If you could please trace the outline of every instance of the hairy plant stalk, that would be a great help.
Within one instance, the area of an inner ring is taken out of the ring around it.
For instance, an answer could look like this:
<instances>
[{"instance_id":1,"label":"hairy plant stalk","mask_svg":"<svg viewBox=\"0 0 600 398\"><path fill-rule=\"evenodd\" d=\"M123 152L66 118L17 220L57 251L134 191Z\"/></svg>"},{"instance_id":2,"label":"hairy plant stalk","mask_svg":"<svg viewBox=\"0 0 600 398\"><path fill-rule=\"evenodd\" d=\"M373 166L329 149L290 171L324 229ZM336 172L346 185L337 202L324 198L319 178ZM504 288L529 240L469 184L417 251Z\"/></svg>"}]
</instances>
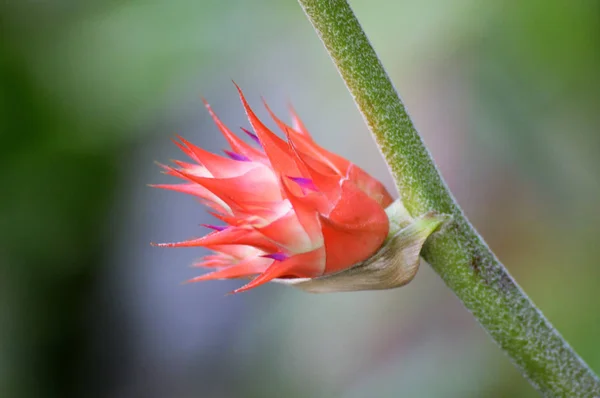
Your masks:
<instances>
[{"instance_id":1,"label":"hairy plant stalk","mask_svg":"<svg viewBox=\"0 0 600 398\"><path fill-rule=\"evenodd\" d=\"M298 0L324 44L358 106L390 168L405 207L414 217L431 211L451 215L451 221L427 240L421 254L442 278L535 388L546 396L593 397L600 396L600 380L576 353L515 282L506 269L497 259L463 214L445 184L405 109L402 102L346 0Z\"/></svg>"}]
</instances>

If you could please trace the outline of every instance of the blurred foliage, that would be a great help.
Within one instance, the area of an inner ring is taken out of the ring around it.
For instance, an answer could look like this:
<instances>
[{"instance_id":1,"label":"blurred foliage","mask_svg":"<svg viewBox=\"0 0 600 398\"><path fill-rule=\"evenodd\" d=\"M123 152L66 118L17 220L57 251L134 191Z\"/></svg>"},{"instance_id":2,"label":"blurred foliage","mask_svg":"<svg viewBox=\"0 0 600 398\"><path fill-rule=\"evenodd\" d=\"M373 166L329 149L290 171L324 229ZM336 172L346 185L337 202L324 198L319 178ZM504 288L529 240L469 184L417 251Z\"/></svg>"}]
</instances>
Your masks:
<instances>
[{"instance_id":1,"label":"blurred foliage","mask_svg":"<svg viewBox=\"0 0 600 398\"><path fill-rule=\"evenodd\" d=\"M115 230L123 227L112 215L126 158L149 140L161 122L174 116L181 99L211 85L211 75L232 62L241 69L258 66L267 82L283 48L321 68L331 68L295 2L261 1L60 1L0 1L0 164L0 323L0 397L115 396L111 386L128 381L111 371L117 360L99 366L89 334L112 327L96 317L107 309L94 298L108 264ZM600 370L600 305L596 293L598 246L594 241L600 232L600 137L598 133L600 98L600 4L592 0L413 1L355 0L351 2L420 125L442 117L440 107L461 109L436 131L423 131L429 140L455 140L449 146L456 168L443 170L476 225L525 288L594 369ZM285 290L280 298L267 295L247 320L235 349L223 354L223 364L204 364L209 371L200 381L237 371L239 385L231 388L251 396L365 396L388 396L405 388L406 396L535 396L530 387L481 333L469 318L461 313L441 284L425 270L409 287L389 295L304 296ZM329 98L347 98L342 86L314 80L322 75L300 68L298 86L306 87L317 108L330 105ZM413 99L429 81L452 82L451 86L433 86L421 107ZM331 119L342 120L345 114L327 111ZM202 391L189 391L176 396L198 396ZM257 57L273 46L271 58ZM436 158L446 156L443 151L433 149ZM277 309L260 314L274 304Z\"/></svg>"}]
</instances>

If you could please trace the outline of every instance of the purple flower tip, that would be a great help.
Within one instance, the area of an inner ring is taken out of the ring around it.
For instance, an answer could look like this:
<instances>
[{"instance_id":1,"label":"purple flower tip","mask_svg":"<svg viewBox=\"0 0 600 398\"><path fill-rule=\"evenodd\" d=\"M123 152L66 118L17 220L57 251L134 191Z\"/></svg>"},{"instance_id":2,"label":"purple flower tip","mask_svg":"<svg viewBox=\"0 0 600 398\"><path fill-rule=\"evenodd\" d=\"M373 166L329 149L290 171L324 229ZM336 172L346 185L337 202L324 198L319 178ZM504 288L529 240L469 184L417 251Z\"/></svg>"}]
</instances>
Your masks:
<instances>
[{"instance_id":1,"label":"purple flower tip","mask_svg":"<svg viewBox=\"0 0 600 398\"><path fill-rule=\"evenodd\" d=\"M242 127L241 126L241 130L245 133L251 138L259 145L262 147L262 145L257 135Z\"/></svg>"},{"instance_id":2,"label":"purple flower tip","mask_svg":"<svg viewBox=\"0 0 600 398\"><path fill-rule=\"evenodd\" d=\"M285 253L277 252L278 253L273 253L261 256L261 257L274 259L276 261L283 261L287 259L288 257Z\"/></svg>"},{"instance_id":3,"label":"purple flower tip","mask_svg":"<svg viewBox=\"0 0 600 398\"><path fill-rule=\"evenodd\" d=\"M312 180L312 179L301 177L294 177L288 176L288 178L298 184L303 190L304 191L305 189L315 191L319 191L319 190L314 184Z\"/></svg>"},{"instance_id":4,"label":"purple flower tip","mask_svg":"<svg viewBox=\"0 0 600 398\"><path fill-rule=\"evenodd\" d=\"M226 150L223 151L232 159L238 161L249 161L251 160L247 157L243 155L233 152Z\"/></svg>"},{"instance_id":5,"label":"purple flower tip","mask_svg":"<svg viewBox=\"0 0 600 398\"><path fill-rule=\"evenodd\" d=\"M201 225L210 229L212 229L216 231L222 231L228 228L227 226L221 226L209 224L203 224Z\"/></svg>"}]
</instances>

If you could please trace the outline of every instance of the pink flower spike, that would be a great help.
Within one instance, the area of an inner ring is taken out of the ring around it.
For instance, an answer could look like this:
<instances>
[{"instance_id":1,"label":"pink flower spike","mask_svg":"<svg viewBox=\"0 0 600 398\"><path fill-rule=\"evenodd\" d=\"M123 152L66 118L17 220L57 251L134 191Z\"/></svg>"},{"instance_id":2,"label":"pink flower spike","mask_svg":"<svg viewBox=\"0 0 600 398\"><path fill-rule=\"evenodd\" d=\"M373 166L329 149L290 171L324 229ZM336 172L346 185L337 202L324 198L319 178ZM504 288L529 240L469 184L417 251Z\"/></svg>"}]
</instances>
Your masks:
<instances>
[{"instance_id":1,"label":"pink flower spike","mask_svg":"<svg viewBox=\"0 0 600 398\"><path fill-rule=\"evenodd\" d=\"M167 175L184 180L179 184L161 184L156 187L193 195L209 208L209 212L226 225L201 224L212 231L204 236L183 241L154 245L161 247L202 247L215 252L204 257L195 266L213 268L212 272L193 278L189 282L223 279L252 278L250 282L235 291L242 292L272 281L315 280L340 273L369 258L378 251L388 235L389 222L384 208L393 200L380 182L347 160L317 145L293 111L291 127L280 119L267 107L269 113L284 135L278 135L264 125L251 108L241 90L236 86L245 112L254 132L241 128L259 147L252 146L232 133L205 102L210 115L231 147L221 156L201 148L181 137L175 143L189 159L185 162L174 161L175 166L161 166Z\"/></svg>"}]
</instances>

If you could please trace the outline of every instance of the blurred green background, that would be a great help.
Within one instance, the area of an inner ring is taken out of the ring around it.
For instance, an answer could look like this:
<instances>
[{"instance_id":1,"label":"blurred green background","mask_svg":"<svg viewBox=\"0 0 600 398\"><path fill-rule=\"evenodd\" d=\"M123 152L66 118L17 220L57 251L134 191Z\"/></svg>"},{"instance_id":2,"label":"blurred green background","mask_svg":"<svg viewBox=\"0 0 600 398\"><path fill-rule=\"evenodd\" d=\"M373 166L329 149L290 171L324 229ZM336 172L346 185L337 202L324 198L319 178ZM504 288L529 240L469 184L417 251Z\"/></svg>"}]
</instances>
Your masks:
<instances>
[{"instance_id":1,"label":"blurred green background","mask_svg":"<svg viewBox=\"0 0 600 398\"><path fill-rule=\"evenodd\" d=\"M537 395L425 263L413 283L395 291L312 296L275 284L245 294L224 296L240 284L232 281L180 286L198 271L187 267L203 250L150 248L149 241L174 241L201 234L209 216L191 197L148 188L145 184L169 181L152 162L182 157L169 140L176 132L213 151L226 146L201 105L200 94L206 97L229 127L248 126L230 80L235 79L264 119L258 96L263 95L282 116L291 99L319 142L351 159L392 187L391 180L361 118L316 35L294 0L149 1L11 0L0 2L0 285L0 397L532 397ZM352 4L458 201L490 245L549 318L596 371L600 371L600 266L600 210L600 3L592 0L351 0Z\"/></svg>"}]
</instances>

